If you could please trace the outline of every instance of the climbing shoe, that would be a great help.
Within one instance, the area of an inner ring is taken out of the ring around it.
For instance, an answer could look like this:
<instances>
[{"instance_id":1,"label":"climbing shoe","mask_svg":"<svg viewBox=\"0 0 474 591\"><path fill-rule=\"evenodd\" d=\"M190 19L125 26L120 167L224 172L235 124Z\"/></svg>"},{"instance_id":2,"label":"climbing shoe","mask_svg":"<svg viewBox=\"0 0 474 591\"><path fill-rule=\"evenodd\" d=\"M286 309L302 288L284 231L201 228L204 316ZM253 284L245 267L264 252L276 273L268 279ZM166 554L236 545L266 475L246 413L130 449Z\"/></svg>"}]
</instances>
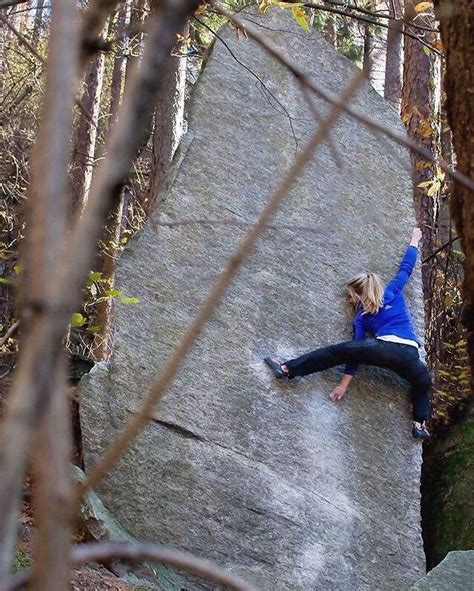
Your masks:
<instances>
[{"instance_id":1,"label":"climbing shoe","mask_svg":"<svg viewBox=\"0 0 474 591\"><path fill-rule=\"evenodd\" d=\"M287 372L286 372L281 368L281 364L280 364L269 357L264 357L264 361L266 364L272 371L276 379L280 379L287 378L289 377Z\"/></svg>"},{"instance_id":2,"label":"climbing shoe","mask_svg":"<svg viewBox=\"0 0 474 591\"><path fill-rule=\"evenodd\" d=\"M413 425L412 430L412 434L413 438L418 439L426 439L430 437L430 434L426 427L424 422L422 423L418 423L414 422Z\"/></svg>"}]
</instances>

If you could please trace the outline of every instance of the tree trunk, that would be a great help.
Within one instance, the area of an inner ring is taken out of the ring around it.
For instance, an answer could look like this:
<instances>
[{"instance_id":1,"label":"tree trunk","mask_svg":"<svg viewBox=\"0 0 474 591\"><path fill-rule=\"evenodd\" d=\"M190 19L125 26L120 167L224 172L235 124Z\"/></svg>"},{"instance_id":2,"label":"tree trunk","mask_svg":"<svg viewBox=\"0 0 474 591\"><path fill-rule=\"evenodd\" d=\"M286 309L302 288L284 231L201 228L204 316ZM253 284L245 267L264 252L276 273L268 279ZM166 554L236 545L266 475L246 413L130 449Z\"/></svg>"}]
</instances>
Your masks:
<instances>
[{"instance_id":1,"label":"tree trunk","mask_svg":"<svg viewBox=\"0 0 474 591\"><path fill-rule=\"evenodd\" d=\"M323 33L325 38L329 43L335 47L337 46L337 28L336 24L335 15L328 13L326 22L324 26ZM325 5L331 6L330 2L324 2Z\"/></svg>"},{"instance_id":2,"label":"tree trunk","mask_svg":"<svg viewBox=\"0 0 474 591\"><path fill-rule=\"evenodd\" d=\"M38 44L42 27L43 20L43 16L44 0L37 0L35 11L33 30L32 37L32 45L36 48Z\"/></svg>"},{"instance_id":3,"label":"tree trunk","mask_svg":"<svg viewBox=\"0 0 474 591\"><path fill-rule=\"evenodd\" d=\"M404 64L401 113L409 137L430 151L433 156L437 157L439 153L439 67L436 57L432 52L427 54L419 41L406 36L404 42ZM421 246L422 258L427 256L434 250L437 227L439 193L436 182L439 174L438 166L411 152L414 203L417 222L423 232L423 238ZM429 327L431 313L430 306L431 276L429 266L425 264L422 268L423 285L425 297L427 323ZM407 0L405 7L405 22L411 21L415 15L413 0ZM435 38L434 34L428 32L425 38L427 42L433 42ZM420 183L428 183L420 187Z\"/></svg>"},{"instance_id":4,"label":"tree trunk","mask_svg":"<svg viewBox=\"0 0 474 591\"><path fill-rule=\"evenodd\" d=\"M102 259L100 267L103 283L102 291L113 289L115 284L115 273L121 234L124 199L124 191L122 191L117 205L104 231ZM118 50L115 57L112 75L109 109L108 126L113 125L116 114L121 101L126 69L126 61L123 48L127 43L125 36L128 23L129 2L125 2L119 10L116 27L116 37L121 40L122 49ZM97 304L96 309L96 318L95 323L99 327L99 331L95 336L92 348L93 358L98 361L108 359L110 352L110 340L111 336L114 302L113 298L107 298Z\"/></svg>"},{"instance_id":5,"label":"tree trunk","mask_svg":"<svg viewBox=\"0 0 474 591\"><path fill-rule=\"evenodd\" d=\"M446 65L445 86L447 97L447 112L452 134L458 170L474 180L474 3L470 0L434 0L440 23L441 33L446 55ZM463 318L467 333L467 346L471 370L471 386L474 391L474 196L472 191L455 182L453 187L450 208L465 255L463 296L465 305Z\"/></svg>"},{"instance_id":6,"label":"tree trunk","mask_svg":"<svg viewBox=\"0 0 474 591\"><path fill-rule=\"evenodd\" d=\"M368 79L372 79L373 67L373 55L374 43L372 27L374 25L366 24L364 26L363 55L363 65L362 63L363 71L365 72ZM367 2L367 9L374 10L375 2Z\"/></svg>"},{"instance_id":7,"label":"tree trunk","mask_svg":"<svg viewBox=\"0 0 474 591\"><path fill-rule=\"evenodd\" d=\"M186 58L171 55L164 73L164 83L158 99L155 114L155 120L153 142L153 158L148 198L149 202L149 210L154 205L166 174L182 135L184 122L184 107L186 72Z\"/></svg>"},{"instance_id":8,"label":"tree trunk","mask_svg":"<svg viewBox=\"0 0 474 591\"><path fill-rule=\"evenodd\" d=\"M384 84L384 97L399 113L401 104L402 78L403 50L403 15L400 1L394 0L396 7L393 14L395 20L391 21L391 28L387 30L385 75Z\"/></svg>"},{"instance_id":9,"label":"tree trunk","mask_svg":"<svg viewBox=\"0 0 474 591\"><path fill-rule=\"evenodd\" d=\"M84 85L84 92L81 99L82 108L87 113L87 117L80 111L79 120L75 136L73 157L72 176L73 202L73 210L77 213L81 212L87 200L93 172L101 93L104 69L104 55L100 54L91 62L86 75Z\"/></svg>"}]
</instances>

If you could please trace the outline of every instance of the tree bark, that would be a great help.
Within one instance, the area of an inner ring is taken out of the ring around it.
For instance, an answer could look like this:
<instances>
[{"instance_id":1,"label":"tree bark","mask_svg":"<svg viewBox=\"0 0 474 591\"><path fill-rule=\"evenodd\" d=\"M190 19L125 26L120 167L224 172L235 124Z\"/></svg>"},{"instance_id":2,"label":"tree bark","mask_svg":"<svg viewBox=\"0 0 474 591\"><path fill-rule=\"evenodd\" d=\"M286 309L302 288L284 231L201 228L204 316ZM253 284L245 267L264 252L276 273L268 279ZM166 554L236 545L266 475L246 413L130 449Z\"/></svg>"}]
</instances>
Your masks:
<instances>
[{"instance_id":1,"label":"tree bark","mask_svg":"<svg viewBox=\"0 0 474 591\"><path fill-rule=\"evenodd\" d=\"M397 6L393 13L394 18L391 22L392 27L388 29L387 33L386 48L386 58L384 88L384 97L399 113L401 104L402 78L403 54L403 17L401 1L395 0L393 4Z\"/></svg>"},{"instance_id":2,"label":"tree bark","mask_svg":"<svg viewBox=\"0 0 474 591\"><path fill-rule=\"evenodd\" d=\"M168 169L177 148L183 131L186 72L186 58L170 55L164 74L165 80L159 95L155 111L155 119L153 141L153 158L148 199L150 200L147 208L151 209L154 205ZM179 50L175 50L177 54Z\"/></svg>"},{"instance_id":3,"label":"tree bark","mask_svg":"<svg viewBox=\"0 0 474 591\"><path fill-rule=\"evenodd\" d=\"M323 33L325 38L329 43L335 47L337 47L337 28L336 21L334 16L328 13L326 22L324 26ZM331 6L331 4L327 2L324 2L325 5Z\"/></svg>"},{"instance_id":4,"label":"tree bark","mask_svg":"<svg viewBox=\"0 0 474 591\"><path fill-rule=\"evenodd\" d=\"M445 86L447 97L447 114L451 129L458 170L474 180L474 3L470 0L435 0L436 14L440 21L441 34L446 54L446 65ZM463 319L467 332L467 347L471 370L471 387L474 392L474 197L473 192L456 182L453 187L450 208L465 255L463 296L465 305Z\"/></svg>"},{"instance_id":5,"label":"tree bark","mask_svg":"<svg viewBox=\"0 0 474 591\"><path fill-rule=\"evenodd\" d=\"M372 79L373 67L373 57L374 43L372 27L374 25L365 24L364 27L363 54L363 62L362 67L368 79ZM371 1L367 5L367 9L374 11L375 3Z\"/></svg>"},{"instance_id":6,"label":"tree bark","mask_svg":"<svg viewBox=\"0 0 474 591\"><path fill-rule=\"evenodd\" d=\"M105 61L102 53L95 57L89 66L85 77L84 90L81 100L81 104L84 110L88 114L87 118L80 112L74 143L72 173L73 207L74 213L80 214L87 200L93 173L101 94Z\"/></svg>"},{"instance_id":7,"label":"tree bark","mask_svg":"<svg viewBox=\"0 0 474 591\"><path fill-rule=\"evenodd\" d=\"M103 247L101 258L100 268L102 275L102 292L113 289L115 284L115 277L116 263L118 256L121 233L124 201L124 191L122 191L117 204L104 230ZM105 298L96 305L96 324L99 328L99 332L95 335L92 347L92 355L97 362L109 358L114 306L114 298ZM113 67L109 109L108 126L112 126L121 101L126 69L126 61L123 51L119 50L116 54ZM125 2L122 6L117 17L116 32L116 37L121 40L122 45L126 44L125 37L128 22L129 2Z\"/></svg>"},{"instance_id":8,"label":"tree bark","mask_svg":"<svg viewBox=\"0 0 474 591\"><path fill-rule=\"evenodd\" d=\"M425 52L421 43L413 38L405 37L404 44L404 63L401 114L409 137L430 151L435 158L439 155L439 65L433 53ZM411 151L413 190L413 197L417 222L423 232L421 247L422 257L427 257L434 249L436 237L439 196L439 190L429 195L430 185L419 187L420 183L429 183L436 179L438 172L436 165ZM422 270L423 285L425 297L425 310L428 326L431 312L430 307L431 274L428 265L423 265ZM415 15L414 7L416 0L407 0L405 4L405 21L410 22ZM432 43L436 38L433 33L427 33L425 40Z\"/></svg>"},{"instance_id":9,"label":"tree bark","mask_svg":"<svg viewBox=\"0 0 474 591\"><path fill-rule=\"evenodd\" d=\"M43 16L44 0L37 0L35 11L34 22L32 36L32 44L36 49L40 38L41 28L42 30Z\"/></svg>"}]
</instances>

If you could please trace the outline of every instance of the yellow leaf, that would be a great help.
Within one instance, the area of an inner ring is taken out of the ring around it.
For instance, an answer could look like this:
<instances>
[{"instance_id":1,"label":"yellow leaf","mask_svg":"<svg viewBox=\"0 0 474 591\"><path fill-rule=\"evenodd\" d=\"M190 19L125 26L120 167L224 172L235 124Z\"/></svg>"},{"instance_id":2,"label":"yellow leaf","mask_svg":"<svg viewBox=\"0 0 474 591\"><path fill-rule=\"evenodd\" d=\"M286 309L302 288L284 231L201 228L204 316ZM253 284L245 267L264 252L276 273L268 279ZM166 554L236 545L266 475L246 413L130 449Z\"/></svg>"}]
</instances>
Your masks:
<instances>
[{"instance_id":1,"label":"yellow leaf","mask_svg":"<svg viewBox=\"0 0 474 591\"><path fill-rule=\"evenodd\" d=\"M306 31L309 31L310 29L307 15L300 6L293 5L292 8L292 13L294 18L298 25Z\"/></svg>"},{"instance_id":2,"label":"yellow leaf","mask_svg":"<svg viewBox=\"0 0 474 591\"><path fill-rule=\"evenodd\" d=\"M259 12L262 14L264 14L272 3L272 0L264 0L260 3L259 8Z\"/></svg>"},{"instance_id":3,"label":"yellow leaf","mask_svg":"<svg viewBox=\"0 0 474 591\"><path fill-rule=\"evenodd\" d=\"M414 8L417 13L426 12L424 11L428 10L433 7L433 6L432 2L422 2L418 4L414 7Z\"/></svg>"}]
</instances>

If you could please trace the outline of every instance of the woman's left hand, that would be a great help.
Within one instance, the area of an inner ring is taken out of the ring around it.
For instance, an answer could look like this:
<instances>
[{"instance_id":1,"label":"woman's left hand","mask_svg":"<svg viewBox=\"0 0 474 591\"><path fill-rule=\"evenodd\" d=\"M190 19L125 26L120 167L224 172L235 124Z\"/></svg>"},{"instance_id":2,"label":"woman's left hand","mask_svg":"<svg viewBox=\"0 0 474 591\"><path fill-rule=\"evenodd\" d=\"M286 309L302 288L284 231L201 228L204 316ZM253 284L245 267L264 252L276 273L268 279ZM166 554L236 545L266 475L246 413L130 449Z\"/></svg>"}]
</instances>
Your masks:
<instances>
[{"instance_id":1,"label":"woman's left hand","mask_svg":"<svg viewBox=\"0 0 474 591\"><path fill-rule=\"evenodd\" d=\"M346 387L342 385L337 385L333 390L330 395L330 398L334 401L341 400L344 396L346 392Z\"/></svg>"}]
</instances>

